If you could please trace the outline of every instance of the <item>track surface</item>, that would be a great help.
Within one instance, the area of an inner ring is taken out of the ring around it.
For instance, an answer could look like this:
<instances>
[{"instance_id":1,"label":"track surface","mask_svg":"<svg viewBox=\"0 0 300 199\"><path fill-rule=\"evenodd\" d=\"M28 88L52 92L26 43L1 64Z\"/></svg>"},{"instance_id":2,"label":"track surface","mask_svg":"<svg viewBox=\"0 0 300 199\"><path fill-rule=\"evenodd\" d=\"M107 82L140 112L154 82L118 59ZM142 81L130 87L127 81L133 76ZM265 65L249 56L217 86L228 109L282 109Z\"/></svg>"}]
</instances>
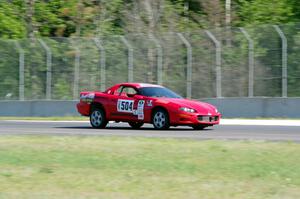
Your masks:
<instances>
[{"instance_id":1,"label":"track surface","mask_svg":"<svg viewBox=\"0 0 300 199\"><path fill-rule=\"evenodd\" d=\"M209 139L228 140L257 140L280 141L291 141L300 142L300 126L273 126L251 125L222 125L216 126L199 131L196 131L188 127L178 127L163 131L154 130L152 126L147 124L138 130L133 130L125 123L109 123L106 129L93 129L88 122L48 122L44 121L40 122L20 121L0 121L0 135L20 135L24 134L39 135L83 135L106 136L122 136L145 137L176 138L198 139L201 140Z\"/></svg>"}]
</instances>

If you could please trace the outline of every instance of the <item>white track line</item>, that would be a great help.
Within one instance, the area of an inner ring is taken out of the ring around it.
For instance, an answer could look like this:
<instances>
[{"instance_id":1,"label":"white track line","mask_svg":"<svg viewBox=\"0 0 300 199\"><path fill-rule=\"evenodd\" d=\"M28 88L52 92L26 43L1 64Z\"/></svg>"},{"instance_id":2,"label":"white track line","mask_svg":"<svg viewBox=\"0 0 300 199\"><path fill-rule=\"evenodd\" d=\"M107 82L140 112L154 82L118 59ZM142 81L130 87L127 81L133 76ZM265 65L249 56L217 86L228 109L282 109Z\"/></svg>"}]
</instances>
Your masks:
<instances>
[{"instance_id":1,"label":"white track line","mask_svg":"<svg viewBox=\"0 0 300 199\"><path fill-rule=\"evenodd\" d=\"M277 120L279 119L273 120L274 119L266 120L259 120L253 119L255 120L247 119L221 119L220 125L251 125L268 126L300 126L300 120Z\"/></svg>"},{"instance_id":2,"label":"white track line","mask_svg":"<svg viewBox=\"0 0 300 199\"><path fill-rule=\"evenodd\" d=\"M253 119L255 120L247 119L221 119L220 125L244 125L272 126L300 126L300 120L289 120L283 119L285 120L281 120L275 119L277 120L272 119L268 120L263 120ZM3 120L1 121L10 122L16 122L35 123L89 123L89 121L55 121L37 120ZM112 123L114 122L109 122Z\"/></svg>"}]
</instances>

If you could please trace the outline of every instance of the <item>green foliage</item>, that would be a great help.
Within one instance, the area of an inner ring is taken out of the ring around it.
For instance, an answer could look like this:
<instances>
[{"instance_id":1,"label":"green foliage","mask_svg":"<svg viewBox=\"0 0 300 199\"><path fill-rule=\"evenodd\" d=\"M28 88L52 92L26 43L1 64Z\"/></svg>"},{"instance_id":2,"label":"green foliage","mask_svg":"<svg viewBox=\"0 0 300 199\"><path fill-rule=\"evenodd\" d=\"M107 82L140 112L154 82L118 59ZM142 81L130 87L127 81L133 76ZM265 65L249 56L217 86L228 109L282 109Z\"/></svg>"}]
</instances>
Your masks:
<instances>
[{"instance_id":1,"label":"green foliage","mask_svg":"<svg viewBox=\"0 0 300 199\"><path fill-rule=\"evenodd\" d=\"M269 24L288 23L288 22L300 20L297 16L295 12L300 12L295 8L299 7L299 3L293 2L293 3L289 0L238 0L239 7L236 11L238 16L239 16L239 20L235 21L235 24L242 26L245 26L253 24Z\"/></svg>"},{"instance_id":2,"label":"green foliage","mask_svg":"<svg viewBox=\"0 0 300 199\"><path fill-rule=\"evenodd\" d=\"M18 56L16 53L15 46L13 42L5 39L4 40L0 40L0 80L1 78L0 85L0 99L17 99L19 98L18 87L18 79L19 81L18 72ZM16 56L11 56L14 55Z\"/></svg>"},{"instance_id":3,"label":"green foliage","mask_svg":"<svg viewBox=\"0 0 300 199\"><path fill-rule=\"evenodd\" d=\"M16 4L7 3L2 1L1 3L0 1L0 37L3 38L18 38L25 37L26 33L26 25L24 21L20 16L20 9L19 4L15 5Z\"/></svg>"},{"instance_id":4,"label":"green foliage","mask_svg":"<svg viewBox=\"0 0 300 199\"><path fill-rule=\"evenodd\" d=\"M63 36L68 37L74 35L76 31L76 27L80 27L80 36L87 36L99 33L104 34L120 34L126 31L133 31L135 14L133 1L125 0L115 0L107 1L87 0L83 1L73 0L35 0L33 21L35 29L40 36ZM166 0L163 4L158 1L153 1L152 6L154 10L152 14L156 21L156 27L157 31L179 31L194 30L199 28L214 25L209 23L211 20L206 16L216 16L220 18L224 21L223 13L213 13L219 11L206 8L204 2L193 0ZM238 0L233 2L233 16L238 16L233 18L233 25L240 26L245 26L253 24L270 24L295 22L300 20L300 5L298 0ZM5 38L21 38L26 36L28 27L25 22L27 8L26 1L18 0L0 1L0 37ZM142 3L138 5L138 14L145 26L149 23L148 14ZM189 4L189 11L185 10L184 6L187 1ZM223 8L224 1L215 1L222 4ZM141 27L145 31L145 27Z\"/></svg>"},{"instance_id":5,"label":"green foliage","mask_svg":"<svg viewBox=\"0 0 300 199\"><path fill-rule=\"evenodd\" d=\"M64 31L66 28L66 24L64 24L64 20L60 17L60 10L62 6L62 2L60 1L50 1L49 3L43 2L37 2L35 5L35 18L39 25L38 29L40 35L51 36L62 36L64 35Z\"/></svg>"},{"instance_id":6,"label":"green foliage","mask_svg":"<svg viewBox=\"0 0 300 199\"><path fill-rule=\"evenodd\" d=\"M215 97L215 82L216 76L215 67L214 46L205 34L199 28L216 26L214 22L221 20L220 25L224 24L224 0L205 1L189 0L142 1L120 0L35 0L33 20L33 28L37 37L42 37L52 51L52 99L72 99L74 82L74 63L77 45L80 51L80 69L79 90L100 89L100 53L91 38L97 36L101 37L106 53L106 86L121 82L127 81L128 74L127 65L127 49L118 36L111 35L125 35L129 42L133 47L133 72L135 81L157 83L157 50L155 44L148 36L149 32L155 35L161 42L163 50L163 83L184 96L186 92L186 48L176 34L172 35L164 32L188 32L184 35L191 42L193 49L193 98ZM261 24L280 24L300 21L300 5L298 0L237 0L232 2L232 26L245 26L255 43L255 96L281 96L281 45L279 37L272 26L261 26ZM46 53L37 40L25 39L29 32L28 17L28 4L23 0L11 0L9 1L0 1L0 38L5 39L0 42L0 99L18 99L19 70L18 65L19 53L13 41L6 39L21 39L20 43L25 53L25 99L44 99L46 87ZM235 35L239 30L232 31L232 36L225 34L225 29L219 28L213 33L222 44L222 80L224 97L247 96L248 79L246 74L247 70L248 43L243 35ZM288 39L289 54L288 61L288 96L300 96L299 83L299 24L295 23L289 27L281 26ZM230 39L232 46L226 44L227 35ZM73 40L76 35L87 39ZM146 1L152 7L147 10ZM188 1L189 9L184 8Z\"/></svg>"}]
</instances>

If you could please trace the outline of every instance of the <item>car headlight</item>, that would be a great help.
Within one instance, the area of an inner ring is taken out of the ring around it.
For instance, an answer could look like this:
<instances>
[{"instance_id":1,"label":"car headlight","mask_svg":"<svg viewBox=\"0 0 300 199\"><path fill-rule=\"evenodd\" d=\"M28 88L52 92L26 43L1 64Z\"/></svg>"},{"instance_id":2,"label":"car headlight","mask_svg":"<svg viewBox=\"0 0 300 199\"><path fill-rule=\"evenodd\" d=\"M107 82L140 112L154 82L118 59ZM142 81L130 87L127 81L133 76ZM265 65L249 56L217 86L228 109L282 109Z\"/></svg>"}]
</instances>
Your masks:
<instances>
[{"instance_id":1,"label":"car headlight","mask_svg":"<svg viewBox=\"0 0 300 199\"><path fill-rule=\"evenodd\" d=\"M185 112L194 113L197 111L194 109L185 107L182 107L178 109Z\"/></svg>"}]
</instances>

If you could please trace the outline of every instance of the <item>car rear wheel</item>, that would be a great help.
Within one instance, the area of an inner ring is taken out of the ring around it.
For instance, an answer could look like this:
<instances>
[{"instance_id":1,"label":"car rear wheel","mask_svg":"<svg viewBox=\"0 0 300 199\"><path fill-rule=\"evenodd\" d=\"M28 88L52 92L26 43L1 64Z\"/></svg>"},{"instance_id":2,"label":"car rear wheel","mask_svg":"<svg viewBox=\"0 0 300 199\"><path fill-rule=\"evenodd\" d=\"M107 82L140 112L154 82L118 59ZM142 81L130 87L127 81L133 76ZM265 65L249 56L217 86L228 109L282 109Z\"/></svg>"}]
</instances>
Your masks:
<instances>
[{"instance_id":1,"label":"car rear wheel","mask_svg":"<svg viewBox=\"0 0 300 199\"><path fill-rule=\"evenodd\" d=\"M97 128L105 128L107 124L108 123L106 119L104 110L101 108L94 108L91 113L90 116L90 122L92 126L92 127Z\"/></svg>"},{"instance_id":2,"label":"car rear wheel","mask_svg":"<svg viewBox=\"0 0 300 199\"><path fill-rule=\"evenodd\" d=\"M202 130L206 128L208 126L203 125L199 124L201 125L195 125L191 127L195 130Z\"/></svg>"},{"instance_id":3,"label":"car rear wheel","mask_svg":"<svg viewBox=\"0 0 300 199\"><path fill-rule=\"evenodd\" d=\"M142 126L143 126L144 123L142 122L128 122L129 125L134 129L138 129Z\"/></svg>"},{"instance_id":4,"label":"car rear wheel","mask_svg":"<svg viewBox=\"0 0 300 199\"><path fill-rule=\"evenodd\" d=\"M168 129L170 126L169 122L169 118L168 114L165 110L161 109L157 109L154 113L152 117L152 122L155 129Z\"/></svg>"}]
</instances>

